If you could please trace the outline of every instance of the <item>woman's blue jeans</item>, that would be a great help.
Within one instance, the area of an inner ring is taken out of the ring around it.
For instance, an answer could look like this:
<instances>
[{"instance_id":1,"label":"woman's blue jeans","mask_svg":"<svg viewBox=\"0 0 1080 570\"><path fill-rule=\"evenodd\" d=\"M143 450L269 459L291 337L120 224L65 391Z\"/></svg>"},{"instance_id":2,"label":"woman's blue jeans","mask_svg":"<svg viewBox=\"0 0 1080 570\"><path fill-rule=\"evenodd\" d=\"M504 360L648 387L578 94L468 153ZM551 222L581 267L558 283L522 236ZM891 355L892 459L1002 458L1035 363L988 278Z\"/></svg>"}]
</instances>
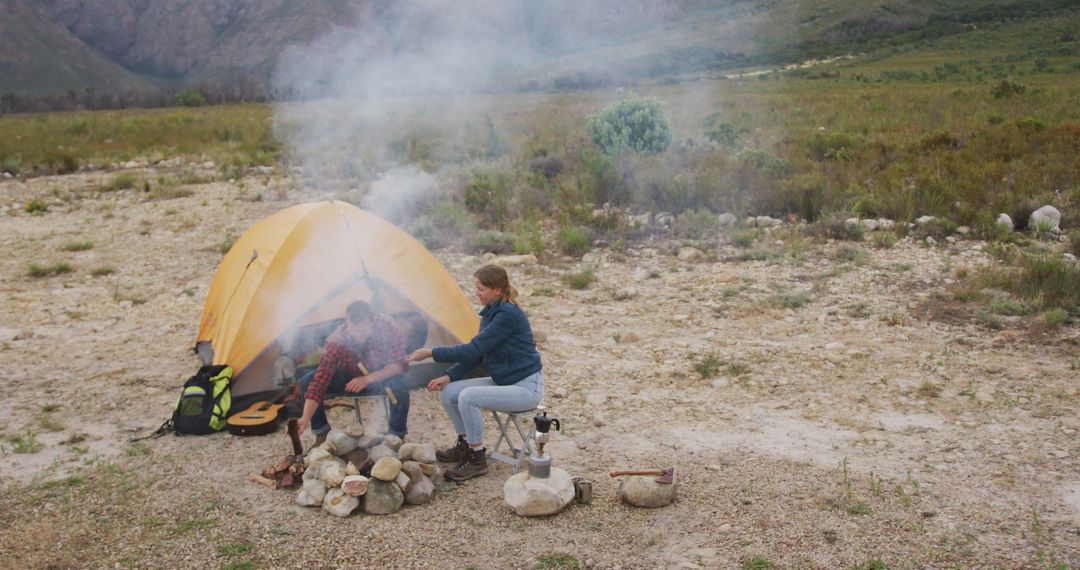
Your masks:
<instances>
[{"instance_id":1,"label":"woman's blue jeans","mask_svg":"<svg viewBox=\"0 0 1080 570\"><path fill-rule=\"evenodd\" d=\"M538 372L512 385L499 386L489 377L455 381L446 385L440 392L440 400L451 420L458 434L464 433L469 444L478 445L483 443L483 409L505 412L515 412L531 410L538 406L542 398L544 383L542 373Z\"/></svg>"}]
</instances>

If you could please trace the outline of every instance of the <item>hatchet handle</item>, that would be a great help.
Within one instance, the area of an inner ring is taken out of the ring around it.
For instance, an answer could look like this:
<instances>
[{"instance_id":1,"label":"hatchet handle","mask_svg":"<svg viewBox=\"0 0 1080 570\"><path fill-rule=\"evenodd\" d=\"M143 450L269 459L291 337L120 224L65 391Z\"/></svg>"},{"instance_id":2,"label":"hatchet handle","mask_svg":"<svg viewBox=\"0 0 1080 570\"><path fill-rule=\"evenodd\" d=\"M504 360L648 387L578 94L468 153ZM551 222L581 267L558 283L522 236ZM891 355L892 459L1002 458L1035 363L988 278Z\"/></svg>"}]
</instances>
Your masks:
<instances>
[{"instance_id":1,"label":"hatchet handle","mask_svg":"<svg viewBox=\"0 0 1080 570\"><path fill-rule=\"evenodd\" d=\"M664 470L656 469L650 470L629 470L613 471L608 474L612 477L617 477L627 475L651 475L660 476L665 474Z\"/></svg>"}]
</instances>

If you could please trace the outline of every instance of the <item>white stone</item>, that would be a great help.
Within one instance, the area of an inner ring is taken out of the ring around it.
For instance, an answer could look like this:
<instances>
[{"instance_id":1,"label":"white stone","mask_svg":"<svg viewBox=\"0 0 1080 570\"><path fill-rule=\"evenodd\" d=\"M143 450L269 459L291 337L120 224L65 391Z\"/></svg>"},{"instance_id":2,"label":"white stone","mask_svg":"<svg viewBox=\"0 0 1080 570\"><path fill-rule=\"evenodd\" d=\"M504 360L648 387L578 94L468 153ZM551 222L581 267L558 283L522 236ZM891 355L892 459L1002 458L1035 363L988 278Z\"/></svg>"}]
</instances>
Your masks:
<instances>
[{"instance_id":1,"label":"white stone","mask_svg":"<svg viewBox=\"0 0 1080 570\"><path fill-rule=\"evenodd\" d=\"M302 489L298 494L296 498L296 502L302 506L320 506L322 503L322 499L316 500L312 497L310 495L306 490Z\"/></svg>"},{"instance_id":2,"label":"white stone","mask_svg":"<svg viewBox=\"0 0 1080 570\"><path fill-rule=\"evenodd\" d=\"M313 479L303 482L303 491L306 492L311 501L315 502L308 506L313 506L321 503L327 491L327 485L321 479Z\"/></svg>"},{"instance_id":3,"label":"white stone","mask_svg":"<svg viewBox=\"0 0 1080 570\"><path fill-rule=\"evenodd\" d=\"M361 424L349 424L345 429L346 434L355 438L359 438L364 436L364 426Z\"/></svg>"},{"instance_id":4,"label":"white stone","mask_svg":"<svg viewBox=\"0 0 1080 570\"><path fill-rule=\"evenodd\" d=\"M317 447L306 455L304 461L306 467L310 467L315 464L321 461L326 461L332 459L333 457L326 449Z\"/></svg>"},{"instance_id":5,"label":"white stone","mask_svg":"<svg viewBox=\"0 0 1080 570\"><path fill-rule=\"evenodd\" d=\"M513 475L504 484L504 500L518 515L527 517L551 515L558 512L567 506L574 498L574 491L573 482L568 473L557 467L551 467L549 478L535 478L524 472Z\"/></svg>"},{"instance_id":6,"label":"white stone","mask_svg":"<svg viewBox=\"0 0 1080 570\"><path fill-rule=\"evenodd\" d=\"M1056 233L1060 231L1061 212L1051 205L1046 205L1034 211L1030 216L1028 226L1029 230L1050 231Z\"/></svg>"},{"instance_id":7,"label":"white stone","mask_svg":"<svg viewBox=\"0 0 1080 570\"><path fill-rule=\"evenodd\" d=\"M677 476L673 474L673 482L666 484L656 482L657 476L653 475L630 475L622 477L619 489L619 496L622 501L630 505L648 508L656 508L668 505L673 501L676 495L678 480Z\"/></svg>"},{"instance_id":8,"label":"white stone","mask_svg":"<svg viewBox=\"0 0 1080 570\"><path fill-rule=\"evenodd\" d=\"M333 462L329 462L322 468L321 479L325 482L328 487L335 487L340 486L346 475L344 463L339 460Z\"/></svg>"},{"instance_id":9,"label":"white stone","mask_svg":"<svg viewBox=\"0 0 1080 570\"><path fill-rule=\"evenodd\" d=\"M1015 227L1014 222L1008 214L1000 213L996 220L996 224L1005 228L1009 231L1013 231Z\"/></svg>"},{"instance_id":10,"label":"white stone","mask_svg":"<svg viewBox=\"0 0 1080 570\"><path fill-rule=\"evenodd\" d=\"M878 218L877 220L878 228L883 230L887 230L891 229L895 226L895 222L892 220L884 218Z\"/></svg>"},{"instance_id":11,"label":"white stone","mask_svg":"<svg viewBox=\"0 0 1080 570\"><path fill-rule=\"evenodd\" d=\"M435 454L436 452L434 445L430 443L405 443L399 451L399 455L402 461L413 460L422 463L435 463L437 459Z\"/></svg>"},{"instance_id":12,"label":"white stone","mask_svg":"<svg viewBox=\"0 0 1080 570\"><path fill-rule=\"evenodd\" d=\"M394 481L402 491L403 493L407 493L410 489L412 484L411 480L408 474L403 471L400 471Z\"/></svg>"},{"instance_id":13,"label":"white stone","mask_svg":"<svg viewBox=\"0 0 1080 570\"><path fill-rule=\"evenodd\" d=\"M935 216L924 215L916 219L915 223L919 226L925 225L937 219Z\"/></svg>"},{"instance_id":14,"label":"white stone","mask_svg":"<svg viewBox=\"0 0 1080 570\"><path fill-rule=\"evenodd\" d=\"M332 515L340 517L347 517L360 505L360 501L358 497L350 495L339 489L331 489L326 495L323 501L322 506L323 510Z\"/></svg>"},{"instance_id":15,"label":"white stone","mask_svg":"<svg viewBox=\"0 0 1080 570\"><path fill-rule=\"evenodd\" d=\"M722 227L729 227L735 224L737 220L736 216L728 212L723 213L719 214L718 219L719 225Z\"/></svg>"},{"instance_id":16,"label":"white stone","mask_svg":"<svg viewBox=\"0 0 1080 570\"><path fill-rule=\"evenodd\" d=\"M561 388L556 388L553 392L552 396L559 399L566 398L568 393L565 388L559 387Z\"/></svg>"},{"instance_id":17,"label":"white stone","mask_svg":"<svg viewBox=\"0 0 1080 570\"><path fill-rule=\"evenodd\" d=\"M840 350L846 347L842 342L835 341L826 344L825 347L826 350Z\"/></svg>"},{"instance_id":18,"label":"white stone","mask_svg":"<svg viewBox=\"0 0 1080 570\"><path fill-rule=\"evenodd\" d=\"M535 255L531 254L526 254L522 255L515 255L495 257L492 261L495 264L504 267L524 266L529 265L535 265L538 261Z\"/></svg>"},{"instance_id":19,"label":"white stone","mask_svg":"<svg viewBox=\"0 0 1080 570\"><path fill-rule=\"evenodd\" d=\"M340 456L345 455L357 448L357 439L344 431L335 428L330 430L327 435L327 442L331 443L335 449L334 454Z\"/></svg>"},{"instance_id":20,"label":"white stone","mask_svg":"<svg viewBox=\"0 0 1080 570\"><path fill-rule=\"evenodd\" d=\"M757 216L755 219L757 226L762 228L777 227L782 225L782 221L768 216Z\"/></svg>"},{"instance_id":21,"label":"white stone","mask_svg":"<svg viewBox=\"0 0 1080 570\"><path fill-rule=\"evenodd\" d=\"M607 401L608 397L605 393L590 393L586 398L586 402L591 405L599 407L604 405Z\"/></svg>"},{"instance_id":22,"label":"white stone","mask_svg":"<svg viewBox=\"0 0 1080 570\"><path fill-rule=\"evenodd\" d=\"M397 453L389 447L380 444L373 447L368 450L369 458L376 461L385 457L397 457Z\"/></svg>"}]
</instances>

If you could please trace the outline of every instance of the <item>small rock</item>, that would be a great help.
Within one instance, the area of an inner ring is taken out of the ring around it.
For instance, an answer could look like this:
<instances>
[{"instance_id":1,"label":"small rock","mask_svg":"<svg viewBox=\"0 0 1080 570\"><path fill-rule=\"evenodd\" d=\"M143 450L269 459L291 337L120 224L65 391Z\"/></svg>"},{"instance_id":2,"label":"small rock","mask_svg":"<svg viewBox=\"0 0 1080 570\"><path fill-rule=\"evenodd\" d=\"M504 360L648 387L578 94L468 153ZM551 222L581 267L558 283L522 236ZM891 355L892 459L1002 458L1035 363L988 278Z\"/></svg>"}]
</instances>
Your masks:
<instances>
[{"instance_id":1,"label":"small rock","mask_svg":"<svg viewBox=\"0 0 1080 570\"><path fill-rule=\"evenodd\" d=\"M1068 458L1071 455L1067 451L1058 449L1060 450L1054 450L1049 454L1054 457L1060 459Z\"/></svg>"},{"instance_id":2,"label":"small rock","mask_svg":"<svg viewBox=\"0 0 1080 570\"><path fill-rule=\"evenodd\" d=\"M677 257L680 261L697 262L705 259L706 256L704 252L694 247L685 246L678 249Z\"/></svg>"},{"instance_id":3,"label":"small rock","mask_svg":"<svg viewBox=\"0 0 1080 570\"><path fill-rule=\"evenodd\" d=\"M604 405L608 401L608 396L603 393L591 393L586 398L586 402L591 405L599 407Z\"/></svg>"},{"instance_id":4,"label":"small rock","mask_svg":"<svg viewBox=\"0 0 1080 570\"><path fill-rule=\"evenodd\" d=\"M302 506L320 506L322 503L322 499L316 500L305 490L303 488L298 494L296 498L296 502Z\"/></svg>"},{"instance_id":5,"label":"small rock","mask_svg":"<svg viewBox=\"0 0 1080 570\"><path fill-rule=\"evenodd\" d=\"M376 461L386 457L390 457L397 458L397 453L388 447L380 444L373 447L368 450L369 458Z\"/></svg>"},{"instance_id":6,"label":"small rock","mask_svg":"<svg viewBox=\"0 0 1080 570\"><path fill-rule=\"evenodd\" d=\"M342 483L341 488L347 494L354 496L361 496L366 493L369 485L369 478L359 475L353 475L351 476L347 476Z\"/></svg>"},{"instance_id":7,"label":"small rock","mask_svg":"<svg viewBox=\"0 0 1080 570\"><path fill-rule=\"evenodd\" d=\"M346 517L350 514L360 505L360 501L358 497L347 494L340 489L331 489L326 495L322 504L323 510L332 515L340 517Z\"/></svg>"},{"instance_id":8,"label":"small rock","mask_svg":"<svg viewBox=\"0 0 1080 570\"><path fill-rule=\"evenodd\" d=\"M346 477L360 475L360 471L356 464L351 461L348 461L345 469Z\"/></svg>"},{"instance_id":9,"label":"small rock","mask_svg":"<svg viewBox=\"0 0 1080 570\"><path fill-rule=\"evenodd\" d=\"M566 398L567 394L567 389L559 387L561 388L556 388L553 392L552 396L559 399Z\"/></svg>"},{"instance_id":10,"label":"small rock","mask_svg":"<svg viewBox=\"0 0 1080 570\"><path fill-rule=\"evenodd\" d=\"M397 474L397 476L394 481L397 486L401 489L403 493L407 493L411 487L412 482L408 474L402 471Z\"/></svg>"},{"instance_id":11,"label":"small rock","mask_svg":"<svg viewBox=\"0 0 1080 570\"><path fill-rule=\"evenodd\" d=\"M782 225L782 221L768 216L758 216L755 218L756 226L763 228L776 227Z\"/></svg>"},{"instance_id":12,"label":"small rock","mask_svg":"<svg viewBox=\"0 0 1080 570\"><path fill-rule=\"evenodd\" d=\"M727 212L725 212L718 215L718 222L721 227L729 227L735 224L737 220L736 216Z\"/></svg>"},{"instance_id":13,"label":"small rock","mask_svg":"<svg viewBox=\"0 0 1080 570\"><path fill-rule=\"evenodd\" d=\"M406 474L413 482L424 476L424 474L420 463L413 461L405 461L402 465L402 472Z\"/></svg>"},{"instance_id":14,"label":"small rock","mask_svg":"<svg viewBox=\"0 0 1080 570\"><path fill-rule=\"evenodd\" d=\"M606 424L606 420L605 416L601 413L597 413L593 415L592 422L593 427L602 427Z\"/></svg>"},{"instance_id":15,"label":"small rock","mask_svg":"<svg viewBox=\"0 0 1080 570\"><path fill-rule=\"evenodd\" d=\"M436 452L434 445L430 443L406 443L399 449L399 456L403 461L410 460L414 460L421 463L435 463L437 459L435 454Z\"/></svg>"},{"instance_id":16,"label":"small rock","mask_svg":"<svg viewBox=\"0 0 1080 570\"><path fill-rule=\"evenodd\" d=\"M935 216L924 215L916 219L915 223L919 226L923 226L937 219Z\"/></svg>"},{"instance_id":17,"label":"small rock","mask_svg":"<svg viewBox=\"0 0 1080 570\"><path fill-rule=\"evenodd\" d=\"M936 245L937 241L937 240L932 237L932 236L927 236L925 239L925 243L928 245L932 245L930 246Z\"/></svg>"},{"instance_id":18,"label":"small rock","mask_svg":"<svg viewBox=\"0 0 1080 570\"><path fill-rule=\"evenodd\" d=\"M430 501L434 492L434 484L428 477L423 477L418 480L414 480L411 488L405 495L405 502L410 505L418 505L426 503Z\"/></svg>"},{"instance_id":19,"label":"small rock","mask_svg":"<svg viewBox=\"0 0 1080 570\"><path fill-rule=\"evenodd\" d=\"M364 513L382 515L396 513L401 507L404 502L405 497L398 485L392 482L381 481L376 479L369 481L369 486L367 492L364 496Z\"/></svg>"},{"instance_id":20,"label":"small rock","mask_svg":"<svg viewBox=\"0 0 1080 570\"><path fill-rule=\"evenodd\" d=\"M357 447L361 449L370 449L383 443L383 437L375 435L363 435L361 436L357 436Z\"/></svg>"},{"instance_id":21,"label":"small rock","mask_svg":"<svg viewBox=\"0 0 1080 570\"><path fill-rule=\"evenodd\" d=\"M720 389L725 387L729 385L729 380L725 378L720 378L712 381L711 386L716 389Z\"/></svg>"},{"instance_id":22,"label":"small rock","mask_svg":"<svg viewBox=\"0 0 1080 570\"><path fill-rule=\"evenodd\" d=\"M364 434L364 426L361 424L351 424L344 429L345 433L350 436L356 438L361 438Z\"/></svg>"},{"instance_id":23,"label":"small rock","mask_svg":"<svg viewBox=\"0 0 1080 570\"><path fill-rule=\"evenodd\" d=\"M567 472L557 467L552 467L548 478L535 478L524 472L513 475L504 484L504 500L518 515L527 517L551 515L560 511L573 501L575 495L573 481Z\"/></svg>"},{"instance_id":24,"label":"small rock","mask_svg":"<svg viewBox=\"0 0 1080 570\"><path fill-rule=\"evenodd\" d=\"M825 350L840 350L846 347L843 342L830 342L825 345Z\"/></svg>"},{"instance_id":25,"label":"small rock","mask_svg":"<svg viewBox=\"0 0 1080 570\"><path fill-rule=\"evenodd\" d=\"M404 441L399 437L393 434L388 434L383 437L383 444L395 451L399 451Z\"/></svg>"},{"instance_id":26,"label":"small rock","mask_svg":"<svg viewBox=\"0 0 1080 570\"><path fill-rule=\"evenodd\" d=\"M308 506L315 506L322 503L328 488L326 484L320 479L311 479L303 482L303 492L305 492L312 502Z\"/></svg>"},{"instance_id":27,"label":"small rock","mask_svg":"<svg viewBox=\"0 0 1080 570\"><path fill-rule=\"evenodd\" d=\"M1014 222L1008 214L1000 213L996 220L997 225L1007 229L1009 231L1013 231L1015 228Z\"/></svg>"},{"instance_id":28,"label":"small rock","mask_svg":"<svg viewBox=\"0 0 1080 570\"><path fill-rule=\"evenodd\" d=\"M981 390L977 390L974 395L974 399L978 402L985 405L993 402L994 398L993 394L989 392Z\"/></svg>"},{"instance_id":29,"label":"small rock","mask_svg":"<svg viewBox=\"0 0 1080 570\"><path fill-rule=\"evenodd\" d=\"M438 465L433 463L429 464L421 463L420 466L422 473L427 477L434 477L440 471Z\"/></svg>"},{"instance_id":30,"label":"small rock","mask_svg":"<svg viewBox=\"0 0 1080 570\"><path fill-rule=\"evenodd\" d=\"M526 254L522 255L515 255L495 257L492 261L493 263L502 267L511 267L518 266L535 265L538 261L535 255L531 254Z\"/></svg>"},{"instance_id":31,"label":"small rock","mask_svg":"<svg viewBox=\"0 0 1080 570\"><path fill-rule=\"evenodd\" d=\"M718 472L722 470L722 466L717 464L711 464L707 466L706 465L706 469L710 471Z\"/></svg>"},{"instance_id":32,"label":"small rock","mask_svg":"<svg viewBox=\"0 0 1080 570\"><path fill-rule=\"evenodd\" d=\"M618 344L628 344L638 342L640 339L639 335L633 331L624 331L616 334L614 338Z\"/></svg>"},{"instance_id":33,"label":"small rock","mask_svg":"<svg viewBox=\"0 0 1080 570\"><path fill-rule=\"evenodd\" d=\"M328 487L339 487L346 476L344 463L340 460L335 460L322 467L321 479L325 482Z\"/></svg>"},{"instance_id":34,"label":"small rock","mask_svg":"<svg viewBox=\"0 0 1080 570\"><path fill-rule=\"evenodd\" d=\"M344 430L334 429L330 430L327 435L327 442L331 443L335 449L334 454L340 456L346 455L357 448L357 438L349 435Z\"/></svg>"},{"instance_id":35,"label":"small rock","mask_svg":"<svg viewBox=\"0 0 1080 570\"><path fill-rule=\"evenodd\" d=\"M722 523L717 529L719 533L724 534L730 534L732 531L732 525L729 523Z\"/></svg>"},{"instance_id":36,"label":"small rock","mask_svg":"<svg viewBox=\"0 0 1080 570\"><path fill-rule=\"evenodd\" d=\"M383 457L375 462L371 470L371 476L376 479L383 481L391 482L395 480L401 469L402 465L401 461L394 457Z\"/></svg>"},{"instance_id":37,"label":"small rock","mask_svg":"<svg viewBox=\"0 0 1080 570\"><path fill-rule=\"evenodd\" d=\"M325 461L332 459L333 457L325 448L317 447L306 455L304 461L306 467L310 467L318 462Z\"/></svg>"}]
</instances>

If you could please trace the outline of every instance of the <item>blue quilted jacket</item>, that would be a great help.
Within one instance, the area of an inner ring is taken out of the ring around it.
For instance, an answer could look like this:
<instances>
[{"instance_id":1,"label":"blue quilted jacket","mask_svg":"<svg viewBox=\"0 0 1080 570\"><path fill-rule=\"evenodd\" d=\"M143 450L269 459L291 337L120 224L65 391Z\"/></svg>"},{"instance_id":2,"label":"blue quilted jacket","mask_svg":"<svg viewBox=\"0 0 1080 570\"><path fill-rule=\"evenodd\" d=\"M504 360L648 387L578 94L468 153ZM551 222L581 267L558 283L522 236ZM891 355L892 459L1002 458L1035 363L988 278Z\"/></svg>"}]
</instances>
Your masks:
<instances>
[{"instance_id":1,"label":"blue quilted jacket","mask_svg":"<svg viewBox=\"0 0 1080 570\"><path fill-rule=\"evenodd\" d=\"M481 319L479 333L468 343L447 347L434 348L431 353L436 362L457 363L446 372L452 381L458 380L481 363L497 385L511 385L541 370L541 360L536 348L528 318L520 308L512 303L497 300L485 306L480 312Z\"/></svg>"}]
</instances>

